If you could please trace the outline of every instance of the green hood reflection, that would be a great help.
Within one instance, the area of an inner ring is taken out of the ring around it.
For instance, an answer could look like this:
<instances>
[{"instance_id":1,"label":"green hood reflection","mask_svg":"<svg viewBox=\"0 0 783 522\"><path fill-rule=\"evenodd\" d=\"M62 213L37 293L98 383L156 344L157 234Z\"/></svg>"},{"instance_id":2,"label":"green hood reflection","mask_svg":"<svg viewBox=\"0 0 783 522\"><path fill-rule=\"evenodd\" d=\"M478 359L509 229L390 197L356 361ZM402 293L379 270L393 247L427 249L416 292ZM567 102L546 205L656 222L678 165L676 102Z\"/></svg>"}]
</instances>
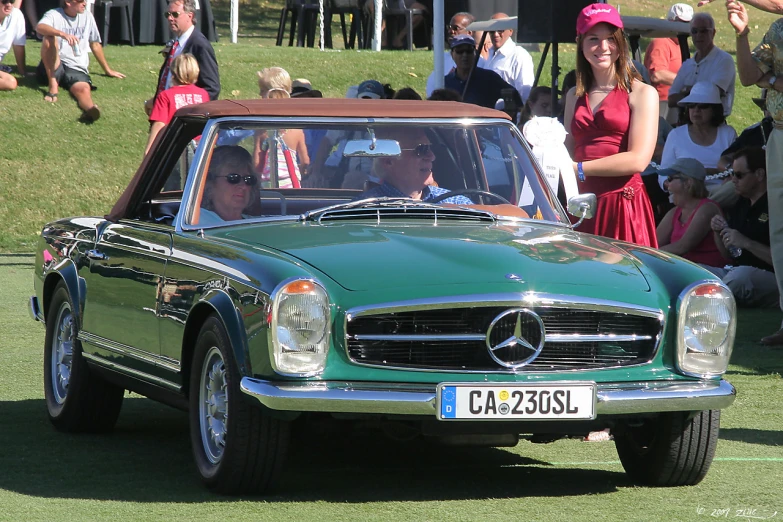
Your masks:
<instances>
[{"instance_id":1,"label":"green hood reflection","mask_svg":"<svg viewBox=\"0 0 783 522\"><path fill-rule=\"evenodd\" d=\"M464 284L499 283L506 281L510 273L536 286L550 284L619 288L629 291L649 291L649 286L627 252L609 242L593 236L579 234L564 228L527 223L519 225L440 224L436 226L426 226L408 221L376 224L342 222L338 224L295 223L257 224L239 228L222 229L217 235L242 243L260 245L286 252L330 276L347 290L358 290Z\"/></svg>"}]
</instances>

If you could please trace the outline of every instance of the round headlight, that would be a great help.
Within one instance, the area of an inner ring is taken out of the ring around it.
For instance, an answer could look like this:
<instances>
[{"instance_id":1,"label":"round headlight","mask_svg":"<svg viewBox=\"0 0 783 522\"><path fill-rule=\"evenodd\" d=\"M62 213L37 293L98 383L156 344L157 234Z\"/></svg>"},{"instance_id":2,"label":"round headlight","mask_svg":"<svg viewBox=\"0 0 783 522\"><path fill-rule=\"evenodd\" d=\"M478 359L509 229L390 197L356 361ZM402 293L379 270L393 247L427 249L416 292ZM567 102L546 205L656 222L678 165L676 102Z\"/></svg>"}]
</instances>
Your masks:
<instances>
[{"instance_id":1,"label":"round headlight","mask_svg":"<svg viewBox=\"0 0 783 522\"><path fill-rule=\"evenodd\" d=\"M677 338L677 363L680 370L685 374L702 377L720 375L726 371L732 350L736 329L736 305L731 291L721 283L711 281L693 284L681 294L678 310L679 316Z\"/></svg>"},{"instance_id":2,"label":"round headlight","mask_svg":"<svg viewBox=\"0 0 783 522\"><path fill-rule=\"evenodd\" d=\"M283 284L273 293L272 325L271 323L273 359L274 368L278 373L290 375L310 375L321 372L325 365L328 350L331 319L329 301L325 290L316 282L309 280L295 280Z\"/></svg>"}]
</instances>

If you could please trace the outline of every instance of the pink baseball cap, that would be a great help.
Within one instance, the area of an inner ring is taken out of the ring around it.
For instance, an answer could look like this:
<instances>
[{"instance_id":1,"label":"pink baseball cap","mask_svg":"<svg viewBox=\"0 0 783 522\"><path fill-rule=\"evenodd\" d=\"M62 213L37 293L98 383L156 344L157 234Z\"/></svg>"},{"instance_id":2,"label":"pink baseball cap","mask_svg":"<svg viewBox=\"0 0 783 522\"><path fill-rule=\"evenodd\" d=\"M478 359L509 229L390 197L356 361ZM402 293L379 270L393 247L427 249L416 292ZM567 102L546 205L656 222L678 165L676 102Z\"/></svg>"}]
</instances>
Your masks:
<instances>
[{"instance_id":1,"label":"pink baseball cap","mask_svg":"<svg viewBox=\"0 0 783 522\"><path fill-rule=\"evenodd\" d=\"M595 3L587 6L581 11L577 17L576 30L579 35L584 34L598 23L606 23L623 29L622 19L618 11L610 4Z\"/></svg>"}]
</instances>

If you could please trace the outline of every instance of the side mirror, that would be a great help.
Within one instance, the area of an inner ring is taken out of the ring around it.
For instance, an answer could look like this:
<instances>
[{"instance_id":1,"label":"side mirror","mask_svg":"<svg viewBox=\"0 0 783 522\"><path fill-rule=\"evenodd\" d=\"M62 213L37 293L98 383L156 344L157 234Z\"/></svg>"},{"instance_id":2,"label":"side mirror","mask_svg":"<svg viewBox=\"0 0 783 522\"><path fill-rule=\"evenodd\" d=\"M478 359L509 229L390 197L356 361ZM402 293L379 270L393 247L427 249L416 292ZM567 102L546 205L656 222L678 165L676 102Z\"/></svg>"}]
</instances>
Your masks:
<instances>
[{"instance_id":1,"label":"side mirror","mask_svg":"<svg viewBox=\"0 0 783 522\"><path fill-rule=\"evenodd\" d=\"M580 219L572 226L576 228L586 219L590 219L594 216L597 205L597 198L595 194L591 193L585 193L569 198L567 207L568 213Z\"/></svg>"}]
</instances>

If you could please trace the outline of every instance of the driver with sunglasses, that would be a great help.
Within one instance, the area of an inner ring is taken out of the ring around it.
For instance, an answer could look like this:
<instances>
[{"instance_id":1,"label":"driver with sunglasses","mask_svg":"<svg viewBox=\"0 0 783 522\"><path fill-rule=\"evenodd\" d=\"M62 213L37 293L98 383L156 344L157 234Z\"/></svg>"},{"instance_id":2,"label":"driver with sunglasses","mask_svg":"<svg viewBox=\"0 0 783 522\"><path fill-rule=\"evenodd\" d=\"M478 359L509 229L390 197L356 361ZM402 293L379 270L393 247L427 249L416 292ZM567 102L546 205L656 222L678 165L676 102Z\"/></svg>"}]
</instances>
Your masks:
<instances>
[{"instance_id":1,"label":"driver with sunglasses","mask_svg":"<svg viewBox=\"0 0 783 522\"><path fill-rule=\"evenodd\" d=\"M211 225L220 224L226 221L233 221L251 218L252 209L258 202L260 198L260 193L257 176L253 173L253 163L251 153L242 147L233 145L219 146L214 149L208 171L197 224L202 225Z\"/></svg>"},{"instance_id":2,"label":"driver with sunglasses","mask_svg":"<svg viewBox=\"0 0 783 522\"><path fill-rule=\"evenodd\" d=\"M401 149L401 155L395 158L391 157L375 158L374 163L374 170L377 176L382 180L381 184L363 193L361 198L386 197L405 197L426 202L431 201L451 191L431 185L432 173L432 167L435 156L430 142L425 131L406 128L389 131L379 130L377 134L380 138L397 139ZM464 196L458 195L441 200L442 203L464 205L473 205L472 201Z\"/></svg>"}]
</instances>

